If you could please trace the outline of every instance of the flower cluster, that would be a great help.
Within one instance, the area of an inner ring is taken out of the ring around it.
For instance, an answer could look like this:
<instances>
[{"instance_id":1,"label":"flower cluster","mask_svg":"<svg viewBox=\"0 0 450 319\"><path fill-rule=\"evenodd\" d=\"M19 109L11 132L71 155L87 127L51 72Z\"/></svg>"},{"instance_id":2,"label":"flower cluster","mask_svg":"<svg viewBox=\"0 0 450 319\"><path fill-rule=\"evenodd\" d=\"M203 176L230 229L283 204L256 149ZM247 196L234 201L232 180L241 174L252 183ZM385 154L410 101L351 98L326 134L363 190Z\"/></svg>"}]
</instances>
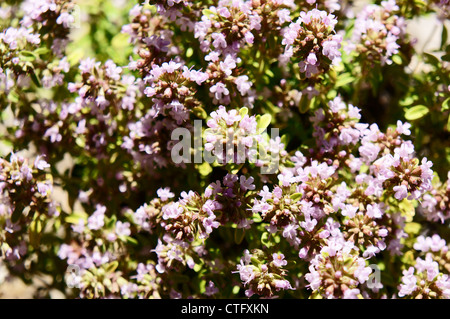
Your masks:
<instances>
[{"instance_id":1,"label":"flower cluster","mask_svg":"<svg viewBox=\"0 0 450 319\"><path fill-rule=\"evenodd\" d=\"M22 2L22 7L25 13L21 21L22 25L27 28L31 27L35 28L40 34L44 35L43 41L46 41L51 48L53 53L57 56L62 56L69 39L68 39L70 30L76 22L75 9L76 9L74 1L59 0L40 0L36 1L32 0L28 0Z\"/></svg>"},{"instance_id":2,"label":"flower cluster","mask_svg":"<svg viewBox=\"0 0 450 319\"><path fill-rule=\"evenodd\" d=\"M334 29L337 21L334 15L317 9L312 9L311 11L305 12L301 12L300 16L296 22L291 23L284 33L284 38L282 42L285 46L284 59L293 58L299 61L300 72L305 74L307 78L314 77L327 71L331 65L337 62L341 54L339 50L342 39L341 35L335 33Z\"/></svg>"},{"instance_id":3,"label":"flower cluster","mask_svg":"<svg viewBox=\"0 0 450 319\"><path fill-rule=\"evenodd\" d=\"M373 67L374 63L388 64L392 63L391 56L399 52L400 46L404 40L406 25L405 20L394 13L400 9L393 0L382 1L381 5L372 5L365 7L363 11L358 14L355 24L350 43L346 50L350 52L355 52L358 60L359 59L366 64L361 67Z\"/></svg>"},{"instance_id":4,"label":"flower cluster","mask_svg":"<svg viewBox=\"0 0 450 319\"><path fill-rule=\"evenodd\" d=\"M403 271L402 283L399 289L399 297L410 296L416 299L446 299L450 298L450 280L448 275L440 273L439 270L438 263L432 260L431 255L427 255L425 259L417 258L415 266Z\"/></svg>"},{"instance_id":5,"label":"flower cluster","mask_svg":"<svg viewBox=\"0 0 450 319\"><path fill-rule=\"evenodd\" d=\"M42 231L46 223L54 216L59 216L59 211L55 203L52 198L53 184L51 176L47 175L46 170L51 166L39 155L32 164L25 158L19 155L11 153L9 160L0 157L0 223L1 227L0 232L0 251L1 257L10 260L16 260L25 259L29 251L29 243L34 248L39 247L39 242L42 235Z\"/></svg>"},{"instance_id":6,"label":"flower cluster","mask_svg":"<svg viewBox=\"0 0 450 319\"><path fill-rule=\"evenodd\" d=\"M261 18L258 13L252 10L251 1L245 1L240 0L236 1L220 1L218 7L210 7L207 15L203 15L201 21L197 22L195 26L195 37L199 39L202 50L206 52L213 51L219 56L224 58L228 55L235 55L246 44L253 44L255 36L252 33L261 29Z\"/></svg>"},{"instance_id":7,"label":"flower cluster","mask_svg":"<svg viewBox=\"0 0 450 319\"><path fill-rule=\"evenodd\" d=\"M431 191L423 196L423 201L421 205L424 215L429 219L435 221L439 221L443 222L450 218L450 172L447 181L443 184L437 185L431 189Z\"/></svg>"},{"instance_id":8,"label":"flower cluster","mask_svg":"<svg viewBox=\"0 0 450 319\"><path fill-rule=\"evenodd\" d=\"M267 297L271 297L276 291L292 289L291 284L285 278L287 272L283 267L287 265L287 262L284 255L280 253L274 253L269 256L260 250L253 250L251 253L247 250L246 250L237 267L240 278L244 285L249 288L245 292L246 297L250 297L255 294Z\"/></svg>"},{"instance_id":9,"label":"flower cluster","mask_svg":"<svg viewBox=\"0 0 450 319\"><path fill-rule=\"evenodd\" d=\"M361 292L357 287L367 281L372 271L370 267L367 267L364 259L360 257L354 251L358 249L352 243L344 240L340 236L336 236L329 239L328 246L324 246L321 251L311 262L309 269L309 273L304 276L309 283L309 287L315 292L321 293L328 298L333 298L356 299Z\"/></svg>"}]
</instances>

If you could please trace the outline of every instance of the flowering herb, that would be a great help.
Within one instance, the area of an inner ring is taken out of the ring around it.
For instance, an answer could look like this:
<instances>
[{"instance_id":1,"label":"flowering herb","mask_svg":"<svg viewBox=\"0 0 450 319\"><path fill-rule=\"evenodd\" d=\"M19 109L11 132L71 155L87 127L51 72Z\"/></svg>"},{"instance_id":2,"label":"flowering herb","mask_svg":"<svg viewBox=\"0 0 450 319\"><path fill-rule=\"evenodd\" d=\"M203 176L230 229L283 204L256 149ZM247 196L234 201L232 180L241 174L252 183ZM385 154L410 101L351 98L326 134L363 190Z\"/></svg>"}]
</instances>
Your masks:
<instances>
[{"instance_id":1,"label":"flowering herb","mask_svg":"<svg viewBox=\"0 0 450 319\"><path fill-rule=\"evenodd\" d=\"M445 20L448 16L450 1L368 1L359 8L352 1L316 0L118 1L26 0L0 3L0 265L35 288L42 273L51 279L36 291L36 297L49 297L57 289L67 297L105 298L450 298L450 172L450 47ZM418 18L432 14L442 35L434 49L423 48L410 28Z\"/></svg>"}]
</instances>

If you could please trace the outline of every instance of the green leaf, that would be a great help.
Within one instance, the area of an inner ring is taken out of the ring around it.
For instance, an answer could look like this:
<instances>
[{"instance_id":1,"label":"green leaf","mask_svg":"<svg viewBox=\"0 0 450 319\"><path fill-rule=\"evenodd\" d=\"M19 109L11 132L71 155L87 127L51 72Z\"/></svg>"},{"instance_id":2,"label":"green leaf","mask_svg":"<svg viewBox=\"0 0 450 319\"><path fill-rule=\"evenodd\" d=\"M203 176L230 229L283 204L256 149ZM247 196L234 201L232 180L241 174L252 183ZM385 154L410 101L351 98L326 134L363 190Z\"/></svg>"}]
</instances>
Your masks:
<instances>
[{"instance_id":1,"label":"green leaf","mask_svg":"<svg viewBox=\"0 0 450 319\"><path fill-rule=\"evenodd\" d=\"M254 222L254 223L258 223L262 222L262 218L260 214L258 213L254 213L252 217Z\"/></svg>"},{"instance_id":2,"label":"green leaf","mask_svg":"<svg viewBox=\"0 0 450 319\"><path fill-rule=\"evenodd\" d=\"M82 48L77 48L70 54L69 54L67 59L70 64L72 66L76 64L82 59L85 54L85 50Z\"/></svg>"},{"instance_id":3,"label":"green leaf","mask_svg":"<svg viewBox=\"0 0 450 319\"><path fill-rule=\"evenodd\" d=\"M50 52L50 50L49 49L45 47L43 47L36 49L34 52L34 54L39 56L40 55L44 55Z\"/></svg>"},{"instance_id":4,"label":"green leaf","mask_svg":"<svg viewBox=\"0 0 450 319\"><path fill-rule=\"evenodd\" d=\"M190 46L186 51L186 57L189 58L193 55L194 51Z\"/></svg>"},{"instance_id":5,"label":"green leaf","mask_svg":"<svg viewBox=\"0 0 450 319\"><path fill-rule=\"evenodd\" d=\"M405 253L404 254L402 258L402 262L407 265L413 265L415 262L414 253L410 250Z\"/></svg>"},{"instance_id":6,"label":"green leaf","mask_svg":"<svg viewBox=\"0 0 450 319\"><path fill-rule=\"evenodd\" d=\"M300 113L304 114L305 113L309 110L311 105L312 105L312 100L309 99L307 95L303 94L300 100L300 102L298 107L300 112Z\"/></svg>"},{"instance_id":7,"label":"green leaf","mask_svg":"<svg viewBox=\"0 0 450 319\"><path fill-rule=\"evenodd\" d=\"M112 262L106 266L106 269L105 269L107 273L113 273L117 268L119 264L118 261L113 261L115 262Z\"/></svg>"},{"instance_id":8,"label":"green leaf","mask_svg":"<svg viewBox=\"0 0 450 319\"><path fill-rule=\"evenodd\" d=\"M78 137L75 139L75 143L81 148L84 148L85 146L85 142L83 138L82 137Z\"/></svg>"},{"instance_id":9,"label":"green leaf","mask_svg":"<svg viewBox=\"0 0 450 319\"><path fill-rule=\"evenodd\" d=\"M414 222L410 222L405 224L405 231L409 234L414 234L416 235L420 233L421 225L421 224Z\"/></svg>"},{"instance_id":10,"label":"green leaf","mask_svg":"<svg viewBox=\"0 0 450 319\"><path fill-rule=\"evenodd\" d=\"M106 224L106 228L113 228L117 221L117 218L114 214Z\"/></svg>"},{"instance_id":11,"label":"green leaf","mask_svg":"<svg viewBox=\"0 0 450 319\"><path fill-rule=\"evenodd\" d=\"M34 52L26 51L24 50L20 52L20 60L25 61L32 62L37 59L37 57Z\"/></svg>"},{"instance_id":12,"label":"green leaf","mask_svg":"<svg viewBox=\"0 0 450 319\"><path fill-rule=\"evenodd\" d=\"M447 55L443 55L441 58L443 61L450 62L450 54L445 54Z\"/></svg>"},{"instance_id":13,"label":"green leaf","mask_svg":"<svg viewBox=\"0 0 450 319\"><path fill-rule=\"evenodd\" d=\"M269 248L273 245L273 244L270 239L270 234L268 232L264 232L261 236L261 243L265 246Z\"/></svg>"},{"instance_id":14,"label":"green leaf","mask_svg":"<svg viewBox=\"0 0 450 319\"><path fill-rule=\"evenodd\" d=\"M266 72L265 72L268 77L273 78L275 76L273 72L269 69L267 69Z\"/></svg>"},{"instance_id":15,"label":"green leaf","mask_svg":"<svg viewBox=\"0 0 450 319\"><path fill-rule=\"evenodd\" d=\"M212 13L213 15L213 11L212 11L208 9L204 9L202 12L202 14L209 17Z\"/></svg>"},{"instance_id":16,"label":"green leaf","mask_svg":"<svg viewBox=\"0 0 450 319\"><path fill-rule=\"evenodd\" d=\"M449 109L450 105L450 97L445 100L444 101L442 104L442 106L441 111L445 111Z\"/></svg>"},{"instance_id":17,"label":"green leaf","mask_svg":"<svg viewBox=\"0 0 450 319\"><path fill-rule=\"evenodd\" d=\"M410 121L416 120L421 118L427 114L429 113L429 109L424 105L417 105L405 111L405 118Z\"/></svg>"},{"instance_id":18,"label":"green leaf","mask_svg":"<svg viewBox=\"0 0 450 319\"><path fill-rule=\"evenodd\" d=\"M206 176L210 174L212 171L213 170L211 166L208 162L205 161L205 162L198 166L197 168L199 172L202 176Z\"/></svg>"},{"instance_id":19,"label":"green leaf","mask_svg":"<svg viewBox=\"0 0 450 319\"><path fill-rule=\"evenodd\" d=\"M354 81L355 79L352 75L351 73L344 73L340 75L337 80L336 83L335 87L340 87L350 83Z\"/></svg>"},{"instance_id":20,"label":"green leaf","mask_svg":"<svg viewBox=\"0 0 450 319\"><path fill-rule=\"evenodd\" d=\"M402 106L409 106L415 102L415 99L413 97L409 96L405 98L406 99L400 101L399 104Z\"/></svg>"},{"instance_id":21,"label":"green leaf","mask_svg":"<svg viewBox=\"0 0 450 319\"><path fill-rule=\"evenodd\" d=\"M243 117L248 114L248 108L246 107L242 107L239 112L239 114L242 118Z\"/></svg>"},{"instance_id":22,"label":"green leaf","mask_svg":"<svg viewBox=\"0 0 450 319\"><path fill-rule=\"evenodd\" d=\"M423 53L425 58L426 58L427 62L435 66L438 66L440 63L439 59L435 56L428 53Z\"/></svg>"},{"instance_id":23,"label":"green leaf","mask_svg":"<svg viewBox=\"0 0 450 319\"><path fill-rule=\"evenodd\" d=\"M19 97L18 93L14 90L11 90L8 95L7 99L11 102L14 103L18 103L19 101Z\"/></svg>"},{"instance_id":24,"label":"green leaf","mask_svg":"<svg viewBox=\"0 0 450 319\"><path fill-rule=\"evenodd\" d=\"M84 218L88 216L87 215L83 213L76 212L66 217L65 220L66 223L74 224L78 224L79 220Z\"/></svg>"},{"instance_id":25,"label":"green leaf","mask_svg":"<svg viewBox=\"0 0 450 319\"><path fill-rule=\"evenodd\" d=\"M125 236L126 241L131 244L134 245L138 245L138 241L134 238L129 236Z\"/></svg>"},{"instance_id":26,"label":"green leaf","mask_svg":"<svg viewBox=\"0 0 450 319\"><path fill-rule=\"evenodd\" d=\"M280 141L286 146L284 147L286 147L288 143L288 137L285 133L284 136L283 134Z\"/></svg>"},{"instance_id":27,"label":"green leaf","mask_svg":"<svg viewBox=\"0 0 450 319\"><path fill-rule=\"evenodd\" d=\"M302 194L300 193L295 193L291 195L290 194L290 199L295 202L299 200L302 196Z\"/></svg>"},{"instance_id":28,"label":"green leaf","mask_svg":"<svg viewBox=\"0 0 450 319\"><path fill-rule=\"evenodd\" d=\"M236 228L234 232L234 240L237 245L241 244L245 236L245 229L240 228Z\"/></svg>"},{"instance_id":29,"label":"green leaf","mask_svg":"<svg viewBox=\"0 0 450 319\"><path fill-rule=\"evenodd\" d=\"M391 59L392 59L392 60L395 64L402 65L403 62L401 57L398 55L393 55Z\"/></svg>"},{"instance_id":30,"label":"green leaf","mask_svg":"<svg viewBox=\"0 0 450 319\"><path fill-rule=\"evenodd\" d=\"M30 243L34 249L40 248L39 247L40 241L42 236L43 222L39 219L41 218L35 218L31 223L29 229L29 233Z\"/></svg>"},{"instance_id":31,"label":"green leaf","mask_svg":"<svg viewBox=\"0 0 450 319\"><path fill-rule=\"evenodd\" d=\"M323 298L320 293L319 291L314 291L316 292L313 292L309 298L310 299L323 299Z\"/></svg>"},{"instance_id":32,"label":"green leaf","mask_svg":"<svg viewBox=\"0 0 450 319\"><path fill-rule=\"evenodd\" d=\"M195 116L202 119L206 119L207 118L207 114L205 110L202 107L198 106L193 108L193 112Z\"/></svg>"},{"instance_id":33,"label":"green leaf","mask_svg":"<svg viewBox=\"0 0 450 319\"><path fill-rule=\"evenodd\" d=\"M272 119L272 116L269 114L265 114L261 116L260 115L259 120L257 117L257 127L258 133L262 133L269 125Z\"/></svg>"},{"instance_id":34,"label":"green leaf","mask_svg":"<svg viewBox=\"0 0 450 319\"><path fill-rule=\"evenodd\" d=\"M15 203L15 208L13 214L12 212L11 221L14 223L18 221L22 215L22 213L25 207L22 202L19 202Z\"/></svg>"},{"instance_id":35,"label":"green leaf","mask_svg":"<svg viewBox=\"0 0 450 319\"><path fill-rule=\"evenodd\" d=\"M403 201L399 203L399 208L402 215L403 216L406 218L406 222L411 222L415 214L415 208L414 203L406 199L403 200Z\"/></svg>"},{"instance_id":36,"label":"green leaf","mask_svg":"<svg viewBox=\"0 0 450 319\"><path fill-rule=\"evenodd\" d=\"M41 84L39 79L34 71L35 70L31 70L30 72L30 76L32 80L37 87L41 87Z\"/></svg>"},{"instance_id":37,"label":"green leaf","mask_svg":"<svg viewBox=\"0 0 450 319\"><path fill-rule=\"evenodd\" d=\"M441 36L441 47L440 45L441 50L442 50L447 42L448 36L448 31L445 25L443 25L443 28Z\"/></svg>"}]
</instances>

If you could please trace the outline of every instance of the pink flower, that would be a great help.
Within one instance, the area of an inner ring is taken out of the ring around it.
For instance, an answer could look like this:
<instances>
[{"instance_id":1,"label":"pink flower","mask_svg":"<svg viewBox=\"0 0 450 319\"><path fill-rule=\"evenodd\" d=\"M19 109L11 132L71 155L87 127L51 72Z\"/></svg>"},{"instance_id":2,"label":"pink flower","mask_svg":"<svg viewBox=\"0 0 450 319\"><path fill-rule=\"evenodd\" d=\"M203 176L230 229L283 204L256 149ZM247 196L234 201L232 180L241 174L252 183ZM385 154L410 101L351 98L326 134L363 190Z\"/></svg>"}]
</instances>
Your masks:
<instances>
[{"instance_id":1,"label":"pink flower","mask_svg":"<svg viewBox=\"0 0 450 319\"><path fill-rule=\"evenodd\" d=\"M214 85L210 88L210 92L214 94L215 99L220 101L222 99L222 95L229 95L230 92L222 82L220 82Z\"/></svg>"},{"instance_id":2,"label":"pink flower","mask_svg":"<svg viewBox=\"0 0 450 319\"><path fill-rule=\"evenodd\" d=\"M394 197L399 200L401 200L407 197L408 195L408 190L406 186L405 185L401 185L399 186L394 186L393 191L394 189L395 194Z\"/></svg>"},{"instance_id":3,"label":"pink flower","mask_svg":"<svg viewBox=\"0 0 450 319\"><path fill-rule=\"evenodd\" d=\"M104 214L106 210L106 207L101 205L97 205L96 208L95 212L88 219L88 228L92 230L97 230L103 227L104 225Z\"/></svg>"},{"instance_id":4,"label":"pink flower","mask_svg":"<svg viewBox=\"0 0 450 319\"><path fill-rule=\"evenodd\" d=\"M173 198L175 196L171 191L170 193L170 188L166 187L167 188L160 188L157 190L157 194L158 196L163 202L168 200L169 198Z\"/></svg>"},{"instance_id":5,"label":"pink flower","mask_svg":"<svg viewBox=\"0 0 450 319\"><path fill-rule=\"evenodd\" d=\"M283 258L285 258L284 254L280 253L281 254L275 253L273 253L272 256L273 260L273 264L277 267L282 267L287 265L287 261Z\"/></svg>"}]
</instances>

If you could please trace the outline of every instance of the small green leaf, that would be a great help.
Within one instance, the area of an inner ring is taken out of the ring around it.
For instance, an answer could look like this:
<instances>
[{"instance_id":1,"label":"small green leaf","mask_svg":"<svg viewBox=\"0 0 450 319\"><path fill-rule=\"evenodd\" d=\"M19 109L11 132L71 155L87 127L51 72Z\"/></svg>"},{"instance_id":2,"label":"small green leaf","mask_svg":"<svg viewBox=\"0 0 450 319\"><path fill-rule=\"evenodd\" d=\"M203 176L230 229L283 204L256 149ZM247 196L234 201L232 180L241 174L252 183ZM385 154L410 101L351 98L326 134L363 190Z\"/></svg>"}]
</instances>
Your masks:
<instances>
[{"instance_id":1,"label":"small green leaf","mask_svg":"<svg viewBox=\"0 0 450 319\"><path fill-rule=\"evenodd\" d=\"M212 13L213 15L213 11L212 11L208 9L204 9L202 12L202 13L204 16L208 16L209 17Z\"/></svg>"},{"instance_id":2,"label":"small green leaf","mask_svg":"<svg viewBox=\"0 0 450 319\"><path fill-rule=\"evenodd\" d=\"M18 93L14 90L11 90L8 95L7 99L11 102L14 103L18 103L19 101L19 97Z\"/></svg>"},{"instance_id":3,"label":"small green leaf","mask_svg":"<svg viewBox=\"0 0 450 319\"><path fill-rule=\"evenodd\" d=\"M426 58L427 62L435 66L438 66L440 63L439 59L435 56L428 53L423 53L425 58Z\"/></svg>"},{"instance_id":4,"label":"small green leaf","mask_svg":"<svg viewBox=\"0 0 450 319\"><path fill-rule=\"evenodd\" d=\"M242 107L239 112L239 114L242 118L243 117L248 114L248 108L246 107Z\"/></svg>"},{"instance_id":5,"label":"small green leaf","mask_svg":"<svg viewBox=\"0 0 450 319\"><path fill-rule=\"evenodd\" d=\"M241 244L245 236L245 229L240 228L236 228L234 232L234 240L237 245Z\"/></svg>"},{"instance_id":6,"label":"small green leaf","mask_svg":"<svg viewBox=\"0 0 450 319\"><path fill-rule=\"evenodd\" d=\"M421 118L427 114L429 113L429 109L424 105L416 105L411 108L406 110L405 114L405 118L410 121L416 120Z\"/></svg>"},{"instance_id":7,"label":"small green leaf","mask_svg":"<svg viewBox=\"0 0 450 319\"><path fill-rule=\"evenodd\" d=\"M273 72L269 69L267 69L265 73L267 73L265 74L271 78L275 76Z\"/></svg>"},{"instance_id":8,"label":"small green leaf","mask_svg":"<svg viewBox=\"0 0 450 319\"><path fill-rule=\"evenodd\" d=\"M202 119L206 119L207 118L207 114L205 110L202 107L198 106L193 108L193 112L195 116Z\"/></svg>"},{"instance_id":9,"label":"small green leaf","mask_svg":"<svg viewBox=\"0 0 450 319\"><path fill-rule=\"evenodd\" d=\"M77 48L79 49L75 49L71 54L69 54L67 59L70 64L70 65L74 65L78 63L83 57L85 54L85 50L82 48Z\"/></svg>"},{"instance_id":10,"label":"small green leaf","mask_svg":"<svg viewBox=\"0 0 450 319\"><path fill-rule=\"evenodd\" d=\"M261 243L265 246L269 248L273 245L273 244L270 239L270 234L268 232L264 232L261 236Z\"/></svg>"},{"instance_id":11,"label":"small green leaf","mask_svg":"<svg viewBox=\"0 0 450 319\"><path fill-rule=\"evenodd\" d=\"M350 83L354 81L355 79L352 75L351 73L344 73L340 75L337 80L336 83L335 87L340 87Z\"/></svg>"},{"instance_id":12,"label":"small green leaf","mask_svg":"<svg viewBox=\"0 0 450 319\"><path fill-rule=\"evenodd\" d=\"M299 106L298 106L300 113L304 114L305 113L309 110L311 105L312 105L312 99L311 101L307 95L302 95L301 99L300 100Z\"/></svg>"},{"instance_id":13,"label":"small green leaf","mask_svg":"<svg viewBox=\"0 0 450 319\"><path fill-rule=\"evenodd\" d=\"M15 208L13 214L12 212L11 221L14 223L18 221L22 215L23 211L25 206L20 202L18 202L15 204Z\"/></svg>"},{"instance_id":14,"label":"small green leaf","mask_svg":"<svg viewBox=\"0 0 450 319\"><path fill-rule=\"evenodd\" d=\"M29 233L30 243L31 244L33 248L37 249L39 246L42 235L43 224L42 220L39 219L41 218L34 218L30 225L29 229Z\"/></svg>"},{"instance_id":15,"label":"small green leaf","mask_svg":"<svg viewBox=\"0 0 450 319\"><path fill-rule=\"evenodd\" d=\"M196 272L199 272L202 268L202 264L195 264L194 268L192 269Z\"/></svg>"},{"instance_id":16,"label":"small green leaf","mask_svg":"<svg viewBox=\"0 0 450 319\"><path fill-rule=\"evenodd\" d=\"M25 50L20 52L20 60L25 61L32 62L37 59L37 57L34 52L26 51Z\"/></svg>"},{"instance_id":17,"label":"small green leaf","mask_svg":"<svg viewBox=\"0 0 450 319\"><path fill-rule=\"evenodd\" d=\"M131 244L134 245L138 245L138 241L134 238L129 236L125 236L126 241Z\"/></svg>"},{"instance_id":18,"label":"small green leaf","mask_svg":"<svg viewBox=\"0 0 450 319\"><path fill-rule=\"evenodd\" d=\"M398 55L393 55L392 58L391 58L394 63L400 65L403 63L402 58Z\"/></svg>"},{"instance_id":19,"label":"small green leaf","mask_svg":"<svg viewBox=\"0 0 450 319\"><path fill-rule=\"evenodd\" d=\"M295 202L299 200L302 196L302 194L300 193L295 193L291 195L290 194L290 199Z\"/></svg>"},{"instance_id":20,"label":"small green leaf","mask_svg":"<svg viewBox=\"0 0 450 319\"><path fill-rule=\"evenodd\" d=\"M35 70L31 70L30 72L30 76L32 80L37 87L41 87L42 86L39 79L38 78L35 72L33 71Z\"/></svg>"},{"instance_id":21,"label":"small green leaf","mask_svg":"<svg viewBox=\"0 0 450 319\"><path fill-rule=\"evenodd\" d=\"M40 55L44 55L50 52L50 50L49 49L45 47L43 47L36 49L34 52L34 54L39 56Z\"/></svg>"},{"instance_id":22,"label":"small green leaf","mask_svg":"<svg viewBox=\"0 0 450 319\"><path fill-rule=\"evenodd\" d=\"M65 220L66 223L74 224L78 224L79 220L87 218L87 215L85 213L81 213L77 212L66 217Z\"/></svg>"},{"instance_id":23,"label":"small green leaf","mask_svg":"<svg viewBox=\"0 0 450 319\"><path fill-rule=\"evenodd\" d=\"M402 106L409 106L415 102L415 99L413 97L409 96L405 98L406 99L400 101L399 104Z\"/></svg>"},{"instance_id":24,"label":"small green leaf","mask_svg":"<svg viewBox=\"0 0 450 319\"><path fill-rule=\"evenodd\" d=\"M272 119L271 115L269 114L265 114L261 116L257 120L257 125L258 133L262 133L269 125Z\"/></svg>"},{"instance_id":25,"label":"small green leaf","mask_svg":"<svg viewBox=\"0 0 450 319\"><path fill-rule=\"evenodd\" d=\"M213 170L211 166L208 162L205 161L205 162L198 166L197 168L199 172L202 176L208 176L212 171Z\"/></svg>"},{"instance_id":26,"label":"small green leaf","mask_svg":"<svg viewBox=\"0 0 450 319\"><path fill-rule=\"evenodd\" d=\"M283 136L282 134L281 140L280 140L282 144L284 144L286 147L288 143L288 137L285 133Z\"/></svg>"},{"instance_id":27,"label":"small green leaf","mask_svg":"<svg viewBox=\"0 0 450 319\"><path fill-rule=\"evenodd\" d=\"M230 164L230 169L228 170L232 173L230 174L237 174L244 165L244 163L238 165L233 163Z\"/></svg>"},{"instance_id":28,"label":"small green leaf","mask_svg":"<svg viewBox=\"0 0 450 319\"><path fill-rule=\"evenodd\" d=\"M186 57L189 58L193 55L194 51L190 46L186 51Z\"/></svg>"},{"instance_id":29,"label":"small green leaf","mask_svg":"<svg viewBox=\"0 0 450 319\"><path fill-rule=\"evenodd\" d=\"M113 273L117 268L119 264L118 261L113 261L115 262L112 262L106 266L106 269L105 269L107 273Z\"/></svg>"},{"instance_id":30,"label":"small green leaf","mask_svg":"<svg viewBox=\"0 0 450 319\"><path fill-rule=\"evenodd\" d=\"M254 222L254 223L258 223L262 222L262 218L260 214L256 213L254 213L252 217Z\"/></svg>"},{"instance_id":31,"label":"small green leaf","mask_svg":"<svg viewBox=\"0 0 450 319\"><path fill-rule=\"evenodd\" d=\"M415 262L414 253L412 251L408 251L403 255L402 260L402 262L407 265L413 265Z\"/></svg>"},{"instance_id":32,"label":"small green leaf","mask_svg":"<svg viewBox=\"0 0 450 319\"><path fill-rule=\"evenodd\" d=\"M75 140L75 142L79 147L84 148L85 146L85 142L83 138L81 137L77 137Z\"/></svg>"},{"instance_id":33,"label":"small green leaf","mask_svg":"<svg viewBox=\"0 0 450 319\"><path fill-rule=\"evenodd\" d=\"M445 25L443 25L443 28L441 36L441 45L440 47L442 50L447 42L448 36L448 31Z\"/></svg>"},{"instance_id":34,"label":"small green leaf","mask_svg":"<svg viewBox=\"0 0 450 319\"><path fill-rule=\"evenodd\" d=\"M405 231L409 234L415 234L415 235L419 234L421 228L421 224L414 222L410 222L405 224Z\"/></svg>"},{"instance_id":35,"label":"small green leaf","mask_svg":"<svg viewBox=\"0 0 450 319\"><path fill-rule=\"evenodd\" d=\"M450 106L450 97L445 100L444 101L442 104L442 109L440 110L444 111L448 110Z\"/></svg>"},{"instance_id":36,"label":"small green leaf","mask_svg":"<svg viewBox=\"0 0 450 319\"><path fill-rule=\"evenodd\" d=\"M403 216L406 218L406 222L411 222L415 214L415 207L413 203L415 201L410 201L406 199L403 200L403 201L399 203L399 208L402 215Z\"/></svg>"}]
</instances>

